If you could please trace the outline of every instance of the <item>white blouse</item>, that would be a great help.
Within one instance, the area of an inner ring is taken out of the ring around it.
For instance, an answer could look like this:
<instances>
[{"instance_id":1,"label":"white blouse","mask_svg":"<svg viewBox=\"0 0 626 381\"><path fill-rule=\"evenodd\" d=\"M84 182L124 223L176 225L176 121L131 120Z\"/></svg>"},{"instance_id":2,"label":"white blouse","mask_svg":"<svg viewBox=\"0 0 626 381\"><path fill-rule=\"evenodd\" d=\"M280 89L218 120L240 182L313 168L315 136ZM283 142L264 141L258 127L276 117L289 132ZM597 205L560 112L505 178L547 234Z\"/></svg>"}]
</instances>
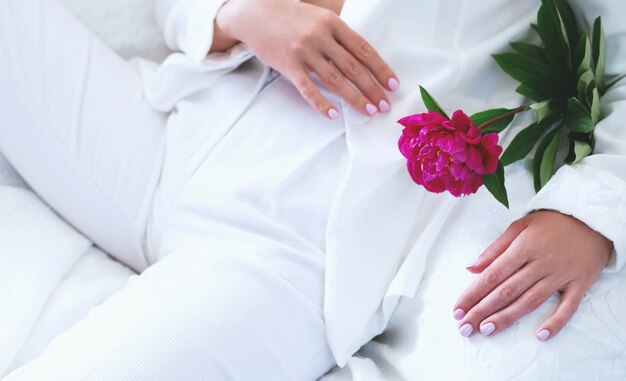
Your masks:
<instances>
[{"instance_id":1,"label":"white blouse","mask_svg":"<svg viewBox=\"0 0 626 381\"><path fill-rule=\"evenodd\" d=\"M472 0L346 0L341 17L376 48L397 73L402 84L401 90L389 96L394 107L390 114L365 118L342 102L348 147L351 158L350 170L333 208L328 226L325 313L329 343L340 366L369 339L383 331L401 296L414 296L431 244L442 231L456 201L446 195L431 195L413 183L406 172L406 163L396 148L401 129L395 122L402 116L424 111L417 85L424 85L449 110L462 109L469 113L496 107L517 107L525 100L513 91L517 85L494 64L491 54L507 50L509 42L528 36L530 23L534 22L540 1L486 0L478 6ZM626 261L626 90L626 81L622 80L603 96L602 108L605 118L597 127L595 153L576 166L563 166L539 194L516 200L526 205L512 205L512 212L522 214L538 209L552 209L576 217L614 242L615 252L606 272L621 269ZM219 77L235 69L253 56L242 43L225 54L208 54L213 38L213 21L224 0L158 0L157 17L169 46L177 51L158 68L145 66L147 96L156 110L171 111L196 92L213 86ZM626 25L620 17L626 13L626 3L619 0L571 0L586 26L598 15L602 15L607 38L607 75L626 74ZM270 72L264 64L253 58L240 69L249 84L241 88L247 96L238 109L241 114L258 93ZM220 128L200 146L190 161L190 173L202 162L203 157L236 120L238 115L220 116ZM502 138L504 146L526 125L519 120ZM514 177L506 181L508 190L529 185ZM529 163L524 161L508 167L507 172Z\"/></svg>"}]
</instances>

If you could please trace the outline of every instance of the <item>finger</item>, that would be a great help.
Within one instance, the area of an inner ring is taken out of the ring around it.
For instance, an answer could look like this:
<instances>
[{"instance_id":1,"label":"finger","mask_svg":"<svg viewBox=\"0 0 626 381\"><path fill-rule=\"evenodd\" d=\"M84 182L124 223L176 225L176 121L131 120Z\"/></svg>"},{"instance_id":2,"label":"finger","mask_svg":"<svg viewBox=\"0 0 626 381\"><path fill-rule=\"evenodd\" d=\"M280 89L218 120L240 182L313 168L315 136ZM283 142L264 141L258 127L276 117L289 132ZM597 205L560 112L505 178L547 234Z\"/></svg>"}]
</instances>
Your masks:
<instances>
[{"instance_id":1,"label":"finger","mask_svg":"<svg viewBox=\"0 0 626 381\"><path fill-rule=\"evenodd\" d=\"M330 90L342 98L352 107L356 110L367 116L374 116L378 111L377 107L373 104L362 94L355 89L337 69L326 60L320 56L309 57L309 59L307 63L320 78L326 86Z\"/></svg>"},{"instance_id":2,"label":"finger","mask_svg":"<svg viewBox=\"0 0 626 381\"><path fill-rule=\"evenodd\" d=\"M370 102L377 106L379 112L384 113L390 111L390 104L381 87L372 77L368 69L358 60L349 53L340 45L336 45L327 52L328 57L343 74L346 78L352 82Z\"/></svg>"},{"instance_id":3,"label":"finger","mask_svg":"<svg viewBox=\"0 0 626 381\"><path fill-rule=\"evenodd\" d=\"M473 328L479 327L481 323L491 316L512 304L524 293L541 280L544 276L535 269L527 265L519 271L514 274L474 306L470 308L460 324L461 327L469 323Z\"/></svg>"},{"instance_id":4,"label":"finger","mask_svg":"<svg viewBox=\"0 0 626 381\"><path fill-rule=\"evenodd\" d=\"M505 308L482 320L478 326L480 331L487 336L491 336L500 332L508 328L521 318L537 309L540 306L552 295L558 291L559 286L556 279L552 278L544 278L536 283L511 304ZM464 325L461 322L461 333L463 333L462 329Z\"/></svg>"},{"instance_id":5,"label":"finger","mask_svg":"<svg viewBox=\"0 0 626 381\"><path fill-rule=\"evenodd\" d=\"M572 287L565 290L561 298L561 301L555 312L543 323L537 331L537 338L542 341L545 341L553 337L559 333L571 319L577 310L586 292L582 289Z\"/></svg>"},{"instance_id":6,"label":"finger","mask_svg":"<svg viewBox=\"0 0 626 381\"><path fill-rule=\"evenodd\" d=\"M295 75L291 78L287 76L295 86L303 98L318 112L324 116L332 120L336 119L341 115L335 106L322 96L319 90L315 84L305 72L302 72Z\"/></svg>"},{"instance_id":7,"label":"finger","mask_svg":"<svg viewBox=\"0 0 626 381\"><path fill-rule=\"evenodd\" d=\"M399 87L399 82L397 76L386 62L382 58L376 50L364 39L355 32L344 22L337 23L337 28L334 34L338 42L346 48L346 50L359 60L374 76L380 84L384 86L390 91L396 91Z\"/></svg>"},{"instance_id":8,"label":"finger","mask_svg":"<svg viewBox=\"0 0 626 381\"><path fill-rule=\"evenodd\" d=\"M473 273L480 273L496 259L506 251L514 240L518 237L521 232L525 230L528 225L528 221L523 218L512 223L503 234L490 245L478 258L471 266L467 267L468 270Z\"/></svg>"},{"instance_id":9,"label":"finger","mask_svg":"<svg viewBox=\"0 0 626 381\"><path fill-rule=\"evenodd\" d=\"M527 263L526 257L521 255L514 242L504 254L496 259L480 276L460 297L455 305L453 315L455 319L460 320L479 302L504 282Z\"/></svg>"}]
</instances>

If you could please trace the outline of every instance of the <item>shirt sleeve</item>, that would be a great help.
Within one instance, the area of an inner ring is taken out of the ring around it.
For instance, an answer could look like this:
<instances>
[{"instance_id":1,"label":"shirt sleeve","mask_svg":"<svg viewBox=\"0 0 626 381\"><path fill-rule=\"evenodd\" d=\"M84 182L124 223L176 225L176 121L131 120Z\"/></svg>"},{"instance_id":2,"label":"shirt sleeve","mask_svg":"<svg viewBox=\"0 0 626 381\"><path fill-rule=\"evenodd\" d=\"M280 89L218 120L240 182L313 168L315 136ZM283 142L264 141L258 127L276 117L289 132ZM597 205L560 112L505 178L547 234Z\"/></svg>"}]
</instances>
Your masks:
<instances>
[{"instance_id":1,"label":"shirt sleeve","mask_svg":"<svg viewBox=\"0 0 626 381\"><path fill-rule=\"evenodd\" d=\"M596 144L594 154L586 158L576 165L562 167L546 185L530 202L527 207L529 211L541 209L555 210L575 217L613 242L615 250L605 272L619 271L626 262L626 80L621 80L607 91L602 98L602 110L604 119L597 124L595 131ZM607 76L626 75L626 23L619 19L626 13L626 3L621 0L579 0L575 2L583 17L586 24L590 25L598 14L602 16L604 28L607 36Z\"/></svg>"},{"instance_id":2,"label":"shirt sleeve","mask_svg":"<svg viewBox=\"0 0 626 381\"><path fill-rule=\"evenodd\" d=\"M196 61L202 61L210 51L213 40L213 24L218 11L227 0L157 0L156 9L156 17L157 23L163 32L165 42L170 49L184 53Z\"/></svg>"},{"instance_id":3,"label":"shirt sleeve","mask_svg":"<svg viewBox=\"0 0 626 381\"><path fill-rule=\"evenodd\" d=\"M183 53L194 61L199 62L211 58L210 51L214 35L214 21L221 7L228 0L157 0L156 9L156 20L163 32L165 41L169 48ZM242 57L233 57L233 65L236 66L242 62Z\"/></svg>"},{"instance_id":4,"label":"shirt sleeve","mask_svg":"<svg viewBox=\"0 0 626 381\"><path fill-rule=\"evenodd\" d=\"M166 44L176 52L172 54L158 67L145 62L140 63L147 100L154 109L165 112L170 112L178 102L197 92L210 87L224 75L236 69L243 63L254 56L246 44L240 43L225 52L209 53L213 40L215 18L220 8L228 0L156 0L156 19L164 34Z\"/></svg>"}]
</instances>

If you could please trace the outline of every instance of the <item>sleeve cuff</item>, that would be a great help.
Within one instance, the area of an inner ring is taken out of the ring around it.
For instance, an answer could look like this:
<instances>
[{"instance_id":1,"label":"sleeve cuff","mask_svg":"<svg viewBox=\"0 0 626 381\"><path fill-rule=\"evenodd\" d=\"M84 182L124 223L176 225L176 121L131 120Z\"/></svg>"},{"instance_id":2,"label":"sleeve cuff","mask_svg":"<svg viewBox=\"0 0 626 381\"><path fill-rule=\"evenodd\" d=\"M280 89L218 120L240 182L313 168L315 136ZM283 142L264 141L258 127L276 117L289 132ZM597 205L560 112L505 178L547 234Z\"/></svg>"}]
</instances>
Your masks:
<instances>
[{"instance_id":1,"label":"sleeve cuff","mask_svg":"<svg viewBox=\"0 0 626 381\"><path fill-rule=\"evenodd\" d=\"M178 53L170 55L163 64L156 68L146 67L145 63L140 62L140 67L143 77L146 97L152 108L164 112L170 112L176 104L186 97L199 91L210 87L222 76L235 69L253 56L250 50L243 44L238 44L227 52L221 53L213 53L206 56L204 60L199 63L194 61L185 54Z\"/></svg>"},{"instance_id":2,"label":"sleeve cuff","mask_svg":"<svg viewBox=\"0 0 626 381\"><path fill-rule=\"evenodd\" d=\"M555 210L561 213L573 216L604 236L614 243L614 250L609 263L604 271L609 272L619 271L624 265L626 261L626 183L617 177L605 171L599 170L589 166L580 164L575 166L563 166L556 174L536 196L527 205L528 212L543 209Z\"/></svg>"},{"instance_id":3,"label":"sleeve cuff","mask_svg":"<svg viewBox=\"0 0 626 381\"><path fill-rule=\"evenodd\" d=\"M226 0L183 0L176 3L167 18L167 21L164 27L167 44L174 50L180 50L196 62L202 62L207 56L212 44L214 31L214 21L218 12Z\"/></svg>"}]
</instances>

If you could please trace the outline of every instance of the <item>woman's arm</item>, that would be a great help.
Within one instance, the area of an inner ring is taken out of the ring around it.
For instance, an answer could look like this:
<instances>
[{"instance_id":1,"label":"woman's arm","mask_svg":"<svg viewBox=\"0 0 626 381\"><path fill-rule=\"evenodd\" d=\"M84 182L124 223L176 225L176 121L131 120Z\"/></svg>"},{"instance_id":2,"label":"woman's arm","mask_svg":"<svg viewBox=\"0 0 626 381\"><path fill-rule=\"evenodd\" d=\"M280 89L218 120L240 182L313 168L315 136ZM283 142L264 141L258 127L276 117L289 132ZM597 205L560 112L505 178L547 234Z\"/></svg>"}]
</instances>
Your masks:
<instances>
[{"instance_id":1,"label":"woman's arm","mask_svg":"<svg viewBox=\"0 0 626 381\"><path fill-rule=\"evenodd\" d=\"M322 96L315 82L308 75L314 73L319 77L326 87L338 95L356 110L367 116L389 111L390 105L384 90L395 91L399 85L396 75L370 44L357 34L340 19L336 13L318 6L291 0L229 0L222 8L217 16L216 25L228 36L244 43L253 51L258 58L281 73L295 85L305 100L321 114L332 119L339 117L339 109Z\"/></svg>"},{"instance_id":2,"label":"woman's arm","mask_svg":"<svg viewBox=\"0 0 626 381\"><path fill-rule=\"evenodd\" d=\"M321 114L331 119L339 117L339 107L332 104L322 96L316 84L308 75L316 74L327 87L364 115L372 116L378 112L390 111L390 103L384 90L395 91L399 86L397 76L371 45L347 26L336 14L342 7L343 0L309 0L302 2L290 0L190 0L157 0L157 18L165 33L166 41L171 48L183 52L197 61L203 60L209 52L222 52L242 41L258 58L281 73L297 87L305 100Z\"/></svg>"},{"instance_id":3,"label":"woman's arm","mask_svg":"<svg viewBox=\"0 0 626 381\"><path fill-rule=\"evenodd\" d=\"M561 305L537 330L538 339L544 340L557 334L573 316L584 295L602 271L615 271L621 269L626 261L626 81L622 80L602 97L604 118L597 126L595 134L596 145L594 154L586 158L578 165L562 167L555 176L529 204L528 210L541 210L516 222L480 256L479 261L468 270L482 275L461 297L454 308L462 333L476 332L479 327L490 334L499 332L535 309L556 292L562 292ZM619 16L626 12L626 3L620 0L571 0L589 26L597 15L602 15L607 37L607 74L615 76L626 73L626 26Z\"/></svg>"},{"instance_id":4,"label":"woman's arm","mask_svg":"<svg viewBox=\"0 0 626 381\"><path fill-rule=\"evenodd\" d=\"M219 22L216 22L214 26L213 43L209 53L216 52L223 52L235 46L239 41L229 35L224 31ZM306 3L327 9L339 15L343 7L344 0L302 0L303 3Z\"/></svg>"}]
</instances>

